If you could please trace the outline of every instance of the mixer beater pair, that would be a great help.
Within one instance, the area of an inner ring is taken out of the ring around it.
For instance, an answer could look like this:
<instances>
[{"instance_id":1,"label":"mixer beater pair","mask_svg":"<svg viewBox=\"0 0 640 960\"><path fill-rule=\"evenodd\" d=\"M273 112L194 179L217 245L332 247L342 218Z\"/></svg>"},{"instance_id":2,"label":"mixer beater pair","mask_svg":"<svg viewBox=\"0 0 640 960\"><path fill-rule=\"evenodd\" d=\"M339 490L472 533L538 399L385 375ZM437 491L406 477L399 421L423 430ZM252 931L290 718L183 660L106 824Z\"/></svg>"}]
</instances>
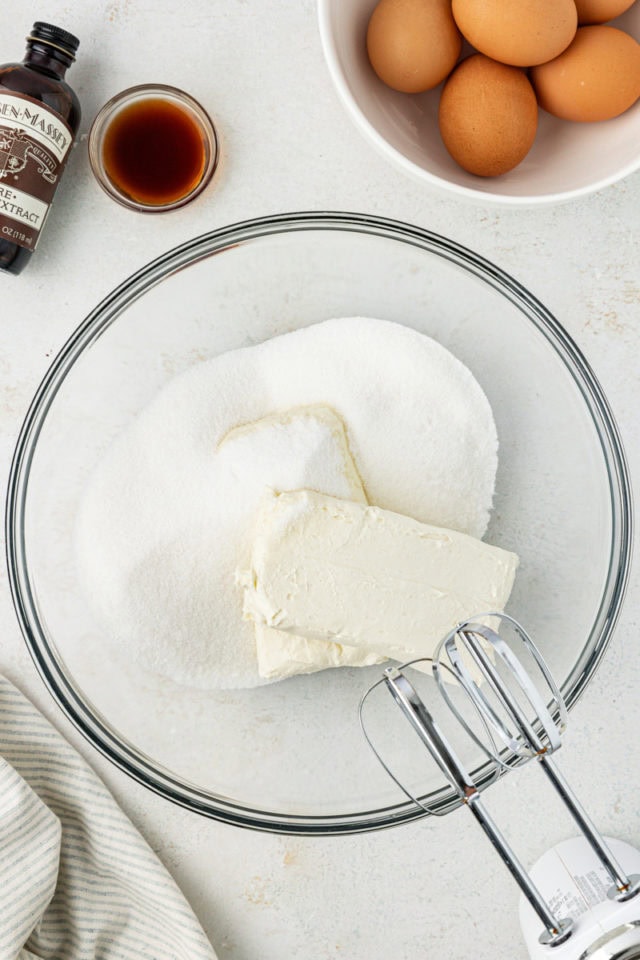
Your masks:
<instances>
[{"instance_id":1,"label":"mixer beater pair","mask_svg":"<svg viewBox=\"0 0 640 960\"><path fill-rule=\"evenodd\" d=\"M520 624L504 613L490 613L476 616L459 624L437 647L431 665L437 686L447 706L468 736L494 762L496 775L516 762L536 759L612 882L607 894L610 900L625 902L640 892L640 873L627 876L560 772L552 756L560 746L567 719L565 703L539 650ZM364 719L365 703L376 688L384 684L454 791L461 804L465 805L479 824L518 884L523 894L545 926L538 942L549 947L559 946L571 937L574 921L555 915L483 804L481 790L486 784L477 782L466 768L407 675L407 668L424 664L426 657L385 669L383 676L364 695L360 704L360 722L367 741L384 768L411 800L428 813L438 812L414 795L392 771L375 746ZM481 722L490 746L479 738L456 705L444 682L453 678L465 693ZM493 628L506 623L532 665L536 683L512 648Z\"/></svg>"}]
</instances>

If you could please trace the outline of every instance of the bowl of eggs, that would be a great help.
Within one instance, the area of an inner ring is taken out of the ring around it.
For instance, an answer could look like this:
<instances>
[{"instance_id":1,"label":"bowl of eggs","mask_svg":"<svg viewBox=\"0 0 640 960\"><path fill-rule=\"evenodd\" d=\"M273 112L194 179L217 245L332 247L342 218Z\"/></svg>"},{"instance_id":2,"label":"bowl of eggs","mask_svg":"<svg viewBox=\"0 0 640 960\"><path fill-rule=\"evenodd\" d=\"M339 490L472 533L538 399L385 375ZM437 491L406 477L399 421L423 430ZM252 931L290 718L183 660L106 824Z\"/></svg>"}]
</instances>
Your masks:
<instances>
[{"instance_id":1,"label":"bowl of eggs","mask_svg":"<svg viewBox=\"0 0 640 960\"><path fill-rule=\"evenodd\" d=\"M322 47L335 88L356 126L385 157L422 182L480 202L493 201L513 205L533 205L565 201L603 188L640 169L640 0L348 0L319 0L319 21Z\"/></svg>"}]
</instances>

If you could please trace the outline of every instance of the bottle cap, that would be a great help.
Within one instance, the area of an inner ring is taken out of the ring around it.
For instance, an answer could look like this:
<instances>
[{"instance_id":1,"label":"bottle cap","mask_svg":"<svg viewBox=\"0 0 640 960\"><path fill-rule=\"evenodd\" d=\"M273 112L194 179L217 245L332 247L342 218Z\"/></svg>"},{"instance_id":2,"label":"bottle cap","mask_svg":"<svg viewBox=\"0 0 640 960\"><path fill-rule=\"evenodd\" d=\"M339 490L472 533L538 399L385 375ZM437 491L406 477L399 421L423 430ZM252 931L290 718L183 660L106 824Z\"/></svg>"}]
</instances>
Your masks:
<instances>
[{"instance_id":1,"label":"bottle cap","mask_svg":"<svg viewBox=\"0 0 640 960\"><path fill-rule=\"evenodd\" d=\"M54 48L74 60L74 55L78 48L80 41L74 35L67 31L54 25L43 22L35 22L30 34L27 38L28 41L38 41Z\"/></svg>"}]
</instances>

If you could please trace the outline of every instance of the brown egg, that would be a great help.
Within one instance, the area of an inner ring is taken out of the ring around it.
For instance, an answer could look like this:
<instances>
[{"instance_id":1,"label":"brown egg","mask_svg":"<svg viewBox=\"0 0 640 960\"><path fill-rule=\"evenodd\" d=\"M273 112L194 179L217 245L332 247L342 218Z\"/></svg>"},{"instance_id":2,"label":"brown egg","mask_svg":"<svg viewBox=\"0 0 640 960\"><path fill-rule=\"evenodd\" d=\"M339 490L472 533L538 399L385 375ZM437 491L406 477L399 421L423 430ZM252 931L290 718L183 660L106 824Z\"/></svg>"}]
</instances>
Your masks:
<instances>
[{"instance_id":1,"label":"brown egg","mask_svg":"<svg viewBox=\"0 0 640 960\"><path fill-rule=\"evenodd\" d=\"M479 51L494 59L507 64L526 67L545 62L557 56L569 45L575 34L577 26L577 12L574 0L453 0L452 7L455 20L464 37Z\"/></svg>"},{"instance_id":2,"label":"brown egg","mask_svg":"<svg viewBox=\"0 0 640 960\"><path fill-rule=\"evenodd\" d=\"M439 111L439 122L442 139L449 153L465 170L480 176L496 176L511 170L525 157L532 145L536 135L538 111L534 91L525 74L521 69L499 63L481 54L475 54L464 60L447 80L441 96Z\"/></svg>"},{"instance_id":3,"label":"brown egg","mask_svg":"<svg viewBox=\"0 0 640 960\"><path fill-rule=\"evenodd\" d=\"M568 120L588 122L608 119L617 116L633 105L640 95L640 45L626 33L609 25L580 27L570 47L554 60L532 69L531 76L540 106L555 116Z\"/></svg>"},{"instance_id":4,"label":"brown egg","mask_svg":"<svg viewBox=\"0 0 640 960\"><path fill-rule=\"evenodd\" d=\"M617 17L630 8L635 0L575 0L578 14L578 20L580 25L603 23Z\"/></svg>"},{"instance_id":5,"label":"brown egg","mask_svg":"<svg viewBox=\"0 0 640 960\"><path fill-rule=\"evenodd\" d=\"M370 61L378 77L389 86L402 92L413 93L421 92L437 86L452 70L460 54L462 39L453 19L450 0L380 0L370 19L367 34L367 50Z\"/></svg>"}]
</instances>

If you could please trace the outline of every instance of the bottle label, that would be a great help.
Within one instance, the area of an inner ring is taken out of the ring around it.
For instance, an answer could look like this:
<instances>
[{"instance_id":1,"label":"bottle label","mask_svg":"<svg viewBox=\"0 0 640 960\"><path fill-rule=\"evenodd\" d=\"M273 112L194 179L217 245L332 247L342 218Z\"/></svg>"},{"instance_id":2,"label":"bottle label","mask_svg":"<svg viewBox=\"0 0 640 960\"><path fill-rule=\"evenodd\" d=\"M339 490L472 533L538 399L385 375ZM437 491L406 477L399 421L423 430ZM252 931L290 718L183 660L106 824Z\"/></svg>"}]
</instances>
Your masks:
<instances>
[{"instance_id":1,"label":"bottle label","mask_svg":"<svg viewBox=\"0 0 640 960\"><path fill-rule=\"evenodd\" d=\"M8 240L28 249L34 250L73 141L73 132L61 116L35 99L22 94L0 90L0 239Z\"/></svg>"}]
</instances>

